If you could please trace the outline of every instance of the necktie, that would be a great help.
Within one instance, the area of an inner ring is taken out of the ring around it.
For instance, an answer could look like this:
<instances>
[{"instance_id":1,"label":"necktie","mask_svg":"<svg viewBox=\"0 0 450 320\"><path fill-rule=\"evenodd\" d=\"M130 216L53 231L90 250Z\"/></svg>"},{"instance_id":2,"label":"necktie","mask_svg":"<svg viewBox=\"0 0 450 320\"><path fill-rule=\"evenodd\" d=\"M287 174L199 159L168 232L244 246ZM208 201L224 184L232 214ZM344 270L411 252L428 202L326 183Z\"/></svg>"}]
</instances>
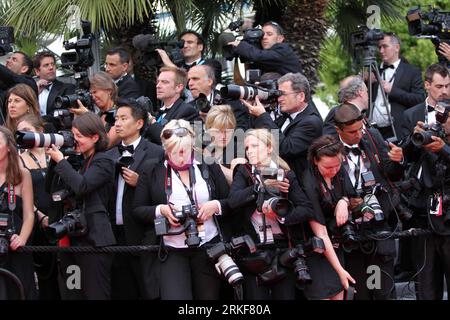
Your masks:
<instances>
[{"instance_id":1,"label":"necktie","mask_svg":"<svg viewBox=\"0 0 450 320\"><path fill-rule=\"evenodd\" d=\"M284 114L283 112L283 114L285 121L288 119L292 122L293 119L291 115L290 114L285 112Z\"/></svg>"},{"instance_id":2,"label":"necktie","mask_svg":"<svg viewBox=\"0 0 450 320\"><path fill-rule=\"evenodd\" d=\"M182 68L183 68L187 71L189 71L190 68L196 65L196 62L193 63L189 65L189 64L184 63Z\"/></svg>"},{"instance_id":3,"label":"necktie","mask_svg":"<svg viewBox=\"0 0 450 320\"><path fill-rule=\"evenodd\" d=\"M427 104L427 111L428 113L436 111L434 110L436 109L432 106Z\"/></svg>"},{"instance_id":4,"label":"necktie","mask_svg":"<svg viewBox=\"0 0 450 320\"><path fill-rule=\"evenodd\" d=\"M360 151L359 147L351 147L345 146L345 150L347 154L351 152L352 153L357 156L361 155L361 149Z\"/></svg>"},{"instance_id":5,"label":"necktie","mask_svg":"<svg viewBox=\"0 0 450 320\"><path fill-rule=\"evenodd\" d=\"M118 146L118 150L121 155L122 155L124 151L128 151L131 154L135 153L134 152L134 146L132 145L125 146L121 144Z\"/></svg>"}]
</instances>

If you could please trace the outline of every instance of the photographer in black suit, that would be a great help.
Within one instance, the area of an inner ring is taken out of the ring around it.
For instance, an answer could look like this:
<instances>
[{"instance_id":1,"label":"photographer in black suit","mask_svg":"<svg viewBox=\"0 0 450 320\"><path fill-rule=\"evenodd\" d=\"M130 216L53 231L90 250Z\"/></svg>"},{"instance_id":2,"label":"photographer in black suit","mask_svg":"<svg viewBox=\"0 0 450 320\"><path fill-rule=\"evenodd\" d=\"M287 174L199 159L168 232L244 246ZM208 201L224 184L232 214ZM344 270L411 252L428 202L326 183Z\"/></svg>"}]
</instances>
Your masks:
<instances>
[{"instance_id":1,"label":"photographer in black suit","mask_svg":"<svg viewBox=\"0 0 450 320\"><path fill-rule=\"evenodd\" d=\"M400 135L404 111L423 101L425 95L424 92L420 69L404 61L400 57L400 40L394 33L385 33L384 39L379 41L378 45L382 61L380 66L381 84L376 82L372 83L372 91L374 94L372 98L373 106L373 119L384 138L388 138L392 136L391 129L387 113L388 111L383 101L380 84L384 90L390 104L390 112L393 119L394 125L397 135Z\"/></svg>"},{"instance_id":2,"label":"photographer in black suit","mask_svg":"<svg viewBox=\"0 0 450 320\"><path fill-rule=\"evenodd\" d=\"M105 71L111 76L118 88L118 98L137 98L141 96L141 91L138 85L132 77L126 72L128 71L131 58L129 52L124 48L118 47L108 50L106 55L105 62Z\"/></svg>"},{"instance_id":3,"label":"photographer in black suit","mask_svg":"<svg viewBox=\"0 0 450 320\"><path fill-rule=\"evenodd\" d=\"M290 46L284 42L284 31L278 23L271 21L264 23L262 30L264 34L261 40L261 49L245 41L236 40L227 44L233 46L233 52L248 61L253 63L252 68L261 70L261 73L272 72L276 72L282 75L289 73L297 73L302 71L300 65L299 58Z\"/></svg>"},{"instance_id":4,"label":"photographer in black suit","mask_svg":"<svg viewBox=\"0 0 450 320\"><path fill-rule=\"evenodd\" d=\"M186 120L170 120L161 132L161 139L167 156L164 163L151 163L145 166L143 173L139 179L135 194L133 216L146 227L144 244L161 244L160 262L153 260L145 266L152 281L147 282L153 292L157 292L160 285L161 300L214 300L219 298L220 280L212 262L203 250L196 250L206 244L213 244L220 241L221 228L220 223L222 218L228 214L228 184L218 164L201 164L194 160L194 131ZM170 247L176 250L165 251L163 247ZM159 234L158 242L156 235L157 229Z\"/></svg>"},{"instance_id":5,"label":"photographer in black suit","mask_svg":"<svg viewBox=\"0 0 450 320\"><path fill-rule=\"evenodd\" d=\"M371 251L366 248L358 248L345 255L346 268L356 279L356 293L355 298L359 300L388 299L393 296L390 288L394 288L394 268L395 246L393 239L387 237L393 224L398 223L392 213L393 207L392 195L394 191L389 181L397 181L403 176L403 167L400 163L404 160L401 148L389 143L390 150L377 129L364 127L362 114L358 108L351 104L343 104L336 110L335 119L337 133L346 150L343 163L346 172L359 196L373 209L377 207L382 210L377 215L374 209L369 217L365 217L358 221L352 220L354 225L363 232L368 232L383 240L375 242ZM366 284L368 275L365 269L370 265L378 265L381 269L381 286L377 288L369 288ZM336 217L338 227L345 225L348 220L348 214Z\"/></svg>"},{"instance_id":6,"label":"photographer in black suit","mask_svg":"<svg viewBox=\"0 0 450 320\"><path fill-rule=\"evenodd\" d=\"M409 199L409 207L414 214L413 221L415 227L430 228L435 233L431 236L412 239L411 245L414 249L411 258L417 271L421 270L418 275L417 292L417 298L427 300L441 300L443 293L443 281L444 275L448 286L450 277L450 228L448 224L449 212L448 194L450 193L448 189L450 173L450 149L449 145L450 121L448 117L449 108L437 107L438 102L450 97L450 79L448 69L440 64L434 64L427 68L425 76L425 86L428 92L428 96L425 102L407 111L405 115L407 125L411 127L410 132L405 139L405 154L411 166L409 178L418 181L420 188L413 197ZM439 122L444 129L446 137L438 136L433 136L430 141L425 142L421 145L413 145L411 138L411 133L423 133L425 124L429 126L435 126ZM403 133L407 132L408 128L405 124Z\"/></svg>"},{"instance_id":7,"label":"photographer in black suit","mask_svg":"<svg viewBox=\"0 0 450 320\"><path fill-rule=\"evenodd\" d=\"M255 128L275 129L279 131L279 153L282 159L286 161L291 169L296 174L297 179L301 180L301 176L307 165L307 151L312 141L322 135L322 119L307 102L310 96L310 89L308 80L302 74L298 73L295 74L289 73L278 79L278 88L283 94L277 99L284 116L273 120L260 102L257 96L254 102L242 101L249 108L249 113L255 117L254 124Z\"/></svg>"},{"instance_id":8,"label":"photographer in black suit","mask_svg":"<svg viewBox=\"0 0 450 320\"><path fill-rule=\"evenodd\" d=\"M108 207L113 188L114 167L112 159L104 153L108 143L107 135L101 119L92 112L87 112L75 118L72 124L72 130L76 144L76 151L82 153L84 160L79 171L75 170L65 158L62 152L54 145L46 151L53 161L54 171L64 182L72 193L76 204L72 213L78 215L82 228L76 228L77 234L69 235L70 246L90 246L101 247L115 244L115 240L108 215ZM77 299L102 300L111 298L111 270L113 255L107 254L75 253L77 254L61 254L61 272L64 278L61 282L62 294L62 299ZM66 269L72 265L80 266L81 276L81 289L67 288L67 279L70 275L70 269ZM53 224L46 229L52 228Z\"/></svg>"},{"instance_id":9,"label":"photographer in black suit","mask_svg":"<svg viewBox=\"0 0 450 320\"><path fill-rule=\"evenodd\" d=\"M132 100L119 100L115 117L115 130L121 142L106 153L116 161L114 192L115 196L114 203L111 207L115 209L112 213L113 229L118 245L141 245L144 235L143 226L135 221L131 214L136 186L146 161L151 160L158 162L162 161L164 154L163 149L141 137L142 132L146 125L148 117L146 112L142 107ZM112 299L129 299L150 298L145 291L143 272L139 255L117 254L113 260L112 281Z\"/></svg>"},{"instance_id":10,"label":"photographer in black suit","mask_svg":"<svg viewBox=\"0 0 450 320\"><path fill-rule=\"evenodd\" d=\"M36 54L33 58L33 64L35 75L39 78L35 80L39 91L38 99L40 108L40 112L42 116L47 115L53 116L53 112L55 108L54 104L56 97L73 94L75 91L75 85L64 83L56 79L56 62L54 54L48 51L44 51Z\"/></svg>"}]
</instances>

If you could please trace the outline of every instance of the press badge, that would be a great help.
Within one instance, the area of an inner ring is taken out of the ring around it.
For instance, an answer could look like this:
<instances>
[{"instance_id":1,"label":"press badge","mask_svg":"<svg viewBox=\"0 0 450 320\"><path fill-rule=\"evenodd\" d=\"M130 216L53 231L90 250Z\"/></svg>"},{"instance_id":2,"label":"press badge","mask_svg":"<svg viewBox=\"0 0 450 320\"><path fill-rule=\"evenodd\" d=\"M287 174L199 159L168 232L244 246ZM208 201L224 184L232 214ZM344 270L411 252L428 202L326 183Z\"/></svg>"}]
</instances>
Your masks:
<instances>
[{"instance_id":1,"label":"press badge","mask_svg":"<svg viewBox=\"0 0 450 320\"><path fill-rule=\"evenodd\" d=\"M275 243L274 242L273 234L272 229L270 225L266 225L265 228L266 228L266 232L264 236L264 226L259 226L259 233L260 243L271 244ZM265 239L266 241L263 240Z\"/></svg>"},{"instance_id":2,"label":"press badge","mask_svg":"<svg viewBox=\"0 0 450 320\"><path fill-rule=\"evenodd\" d=\"M432 198L430 200L430 215L442 216L442 196L439 194L434 194Z\"/></svg>"}]
</instances>

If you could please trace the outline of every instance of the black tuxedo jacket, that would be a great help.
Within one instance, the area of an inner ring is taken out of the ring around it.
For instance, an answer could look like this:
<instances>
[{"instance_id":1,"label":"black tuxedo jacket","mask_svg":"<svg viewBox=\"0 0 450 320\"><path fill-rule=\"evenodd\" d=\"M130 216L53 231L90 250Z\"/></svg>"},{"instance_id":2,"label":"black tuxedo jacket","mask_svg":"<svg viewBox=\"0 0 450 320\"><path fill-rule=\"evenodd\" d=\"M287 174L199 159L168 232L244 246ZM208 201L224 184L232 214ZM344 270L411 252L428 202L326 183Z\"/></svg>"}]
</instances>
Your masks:
<instances>
[{"instance_id":1,"label":"black tuxedo jacket","mask_svg":"<svg viewBox=\"0 0 450 320\"><path fill-rule=\"evenodd\" d=\"M184 102L183 100L179 98L168 111L160 123L156 122L148 127L145 133L145 137L151 141L157 144L161 145L160 135L164 126L171 120L176 119L183 119L191 122L196 121L200 121L199 114L196 108L189 104Z\"/></svg>"},{"instance_id":2,"label":"black tuxedo jacket","mask_svg":"<svg viewBox=\"0 0 450 320\"><path fill-rule=\"evenodd\" d=\"M64 159L59 162L55 167L55 171L70 188L74 193L77 199L85 202L85 212L88 228L88 232L86 236L72 239L75 243L97 246L106 246L115 244L115 240L108 215L107 209L112 193L114 170L113 162L107 154L103 152L96 152L87 168L86 167L89 161L85 159L81 172L86 171L82 173L75 171L68 161Z\"/></svg>"},{"instance_id":3,"label":"black tuxedo jacket","mask_svg":"<svg viewBox=\"0 0 450 320\"><path fill-rule=\"evenodd\" d=\"M391 91L387 96L391 106L391 113L394 119L394 126L398 135L400 135L403 119L403 115L404 111L424 101L425 97L423 82L420 69L410 64L401 61L397 69L396 69ZM373 91L372 101L374 102L376 98L378 89L378 84L377 82L372 85Z\"/></svg>"},{"instance_id":4,"label":"black tuxedo jacket","mask_svg":"<svg viewBox=\"0 0 450 320\"><path fill-rule=\"evenodd\" d=\"M53 84L48 97L47 103L46 114L52 116L53 116L53 111L55 110L55 106L54 105L56 97L65 95L69 95L74 93L76 88L73 84L64 83L56 79L53 82Z\"/></svg>"},{"instance_id":5,"label":"black tuxedo jacket","mask_svg":"<svg viewBox=\"0 0 450 320\"><path fill-rule=\"evenodd\" d=\"M324 135L331 135L335 137L338 137L337 130L336 132L334 118L336 111L337 107L336 106L331 109L330 110L325 119L324 122L322 133Z\"/></svg>"},{"instance_id":6,"label":"black tuxedo jacket","mask_svg":"<svg viewBox=\"0 0 450 320\"><path fill-rule=\"evenodd\" d=\"M424 122L425 120L425 113L427 112L426 108L426 104L427 103L423 102L409 109L404 112L404 120L402 124L401 133L400 137L403 138L407 137L407 136L411 135L412 132L418 121L420 121Z\"/></svg>"},{"instance_id":7,"label":"black tuxedo jacket","mask_svg":"<svg viewBox=\"0 0 450 320\"><path fill-rule=\"evenodd\" d=\"M304 111L297 115L295 119L288 125L284 133L279 130L279 155L288 163L290 167L295 173L299 181L303 172L307 166L307 151L313 140L321 136L323 123L321 118L308 106ZM254 123L256 128L276 129L280 129L285 121L284 117L277 118L274 123L269 114L266 112L256 118Z\"/></svg>"},{"instance_id":8,"label":"black tuxedo jacket","mask_svg":"<svg viewBox=\"0 0 450 320\"><path fill-rule=\"evenodd\" d=\"M247 234L251 236L256 243L260 243L259 238L251 222L251 217L255 211L257 206L256 201L257 197L253 180L251 176L251 168L247 165L237 165L230 190L229 203L233 213L232 225L233 235L238 236ZM285 235L291 237L290 239L295 243L300 242L303 238L302 223L312 219L314 215L311 202L300 187L295 175L292 171L288 171L287 177L290 183L288 197L294 205L294 208L290 214L285 217L285 223L279 225Z\"/></svg>"},{"instance_id":9,"label":"black tuxedo jacket","mask_svg":"<svg viewBox=\"0 0 450 320\"><path fill-rule=\"evenodd\" d=\"M130 245L136 245L141 244L144 234L144 228L142 224L136 222L132 215L134 196L136 188L125 183L122 201L122 213L125 233L126 243ZM144 165L147 161L152 161L156 163L162 161L164 157L164 150L159 146L142 138L135 150L133 156L134 161L129 168L129 169L138 173L140 177L142 177ZM114 195L111 199L111 219L114 225L115 223L116 198L118 185L118 175L121 173L116 168L114 178ZM117 146L115 146L106 153L116 162L121 156Z\"/></svg>"},{"instance_id":10,"label":"black tuxedo jacket","mask_svg":"<svg viewBox=\"0 0 450 320\"><path fill-rule=\"evenodd\" d=\"M133 98L135 99L143 95L142 94L141 91L138 85L135 81L131 76L131 75L127 74L117 83L118 89L118 97L121 98Z\"/></svg>"}]
</instances>

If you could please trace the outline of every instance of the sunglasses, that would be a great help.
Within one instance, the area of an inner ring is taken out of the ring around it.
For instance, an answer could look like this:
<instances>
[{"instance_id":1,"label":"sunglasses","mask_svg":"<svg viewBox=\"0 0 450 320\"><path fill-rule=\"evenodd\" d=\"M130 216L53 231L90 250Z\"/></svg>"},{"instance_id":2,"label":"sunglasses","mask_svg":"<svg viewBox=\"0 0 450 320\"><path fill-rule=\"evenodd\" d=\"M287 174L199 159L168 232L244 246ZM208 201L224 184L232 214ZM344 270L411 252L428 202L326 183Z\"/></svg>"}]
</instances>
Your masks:
<instances>
[{"instance_id":1,"label":"sunglasses","mask_svg":"<svg viewBox=\"0 0 450 320\"><path fill-rule=\"evenodd\" d=\"M165 129L162 133L162 137L166 140L170 139L174 134L179 137L183 137L188 135L190 133L188 129L184 127L177 127L179 128L171 129Z\"/></svg>"},{"instance_id":2,"label":"sunglasses","mask_svg":"<svg viewBox=\"0 0 450 320\"><path fill-rule=\"evenodd\" d=\"M335 120L334 121L337 126L347 125L351 125L355 123L364 119L364 113L357 117L357 118L342 122Z\"/></svg>"}]
</instances>

